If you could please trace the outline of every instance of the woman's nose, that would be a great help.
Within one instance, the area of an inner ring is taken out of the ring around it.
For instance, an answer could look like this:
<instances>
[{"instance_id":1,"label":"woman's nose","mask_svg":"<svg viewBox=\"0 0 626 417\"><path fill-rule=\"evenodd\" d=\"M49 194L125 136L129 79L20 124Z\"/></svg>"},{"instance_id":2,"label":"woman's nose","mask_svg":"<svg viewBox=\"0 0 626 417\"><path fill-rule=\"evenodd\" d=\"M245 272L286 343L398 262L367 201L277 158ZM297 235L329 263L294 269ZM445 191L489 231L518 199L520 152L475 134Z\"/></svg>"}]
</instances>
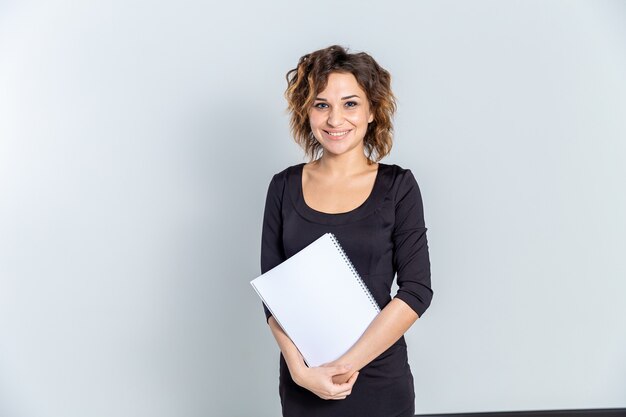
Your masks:
<instances>
[{"instance_id":1,"label":"woman's nose","mask_svg":"<svg viewBox=\"0 0 626 417\"><path fill-rule=\"evenodd\" d=\"M340 126L343 122L344 119L343 112L341 108L342 107L338 107L334 106L336 107L331 108L328 115L328 119L327 122L329 126L334 126L332 127Z\"/></svg>"}]
</instances>

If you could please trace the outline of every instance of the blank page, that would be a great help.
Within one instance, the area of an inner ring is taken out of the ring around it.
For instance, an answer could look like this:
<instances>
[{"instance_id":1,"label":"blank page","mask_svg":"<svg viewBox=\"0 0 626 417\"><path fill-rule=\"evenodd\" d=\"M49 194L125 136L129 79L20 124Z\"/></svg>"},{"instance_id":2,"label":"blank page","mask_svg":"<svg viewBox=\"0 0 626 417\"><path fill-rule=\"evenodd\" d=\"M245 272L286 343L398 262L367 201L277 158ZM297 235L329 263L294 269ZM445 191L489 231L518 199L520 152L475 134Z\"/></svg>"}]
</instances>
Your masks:
<instances>
[{"instance_id":1,"label":"blank page","mask_svg":"<svg viewBox=\"0 0 626 417\"><path fill-rule=\"evenodd\" d=\"M309 366L318 366L337 359L352 347L380 311L378 305L352 265L333 233L326 233L296 254L250 282L276 320L298 348Z\"/></svg>"}]
</instances>

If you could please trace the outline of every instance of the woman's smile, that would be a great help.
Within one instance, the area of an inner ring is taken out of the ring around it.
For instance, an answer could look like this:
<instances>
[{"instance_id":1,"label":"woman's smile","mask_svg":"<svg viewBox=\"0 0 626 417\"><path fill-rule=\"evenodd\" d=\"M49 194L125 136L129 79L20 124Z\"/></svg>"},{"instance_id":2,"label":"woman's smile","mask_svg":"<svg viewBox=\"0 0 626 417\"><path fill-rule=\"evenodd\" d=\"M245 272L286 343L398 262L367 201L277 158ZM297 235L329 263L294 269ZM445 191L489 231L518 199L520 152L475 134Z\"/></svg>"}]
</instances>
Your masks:
<instances>
[{"instance_id":1,"label":"woman's smile","mask_svg":"<svg viewBox=\"0 0 626 417\"><path fill-rule=\"evenodd\" d=\"M344 138L351 130L350 128L350 130L334 131L332 131L324 130L324 132L329 139L332 140L340 140Z\"/></svg>"}]
</instances>

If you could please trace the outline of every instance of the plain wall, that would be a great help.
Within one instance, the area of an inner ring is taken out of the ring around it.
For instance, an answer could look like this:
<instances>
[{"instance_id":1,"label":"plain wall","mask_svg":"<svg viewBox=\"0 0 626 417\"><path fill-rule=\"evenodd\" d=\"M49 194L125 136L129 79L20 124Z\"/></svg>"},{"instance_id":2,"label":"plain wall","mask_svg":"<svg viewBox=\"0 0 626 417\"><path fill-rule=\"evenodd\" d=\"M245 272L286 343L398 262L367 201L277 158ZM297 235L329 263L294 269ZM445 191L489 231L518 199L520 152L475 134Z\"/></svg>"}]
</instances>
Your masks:
<instances>
[{"instance_id":1,"label":"plain wall","mask_svg":"<svg viewBox=\"0 0 626 417\"><path fill-rule=\"evenodd\" d=\"M370 53L391 73L399 107L393 151L383 162L411 168L422 190L430 248L434 297L431 307L406 335L415 380L417 413L433 413L607 407L626 407L626 268L623 257L626 237L626 167L626 3L622 1L405 1L230 2L110 1L10 1L0 4L0 415L10 417L279 416L277 347L265 323L261 304L248 282L260 274L260 234L265 195L272 174L306 159L290 137L284 99L285 75L305 53L336 43Z\"/></svg>"}]
</instances>

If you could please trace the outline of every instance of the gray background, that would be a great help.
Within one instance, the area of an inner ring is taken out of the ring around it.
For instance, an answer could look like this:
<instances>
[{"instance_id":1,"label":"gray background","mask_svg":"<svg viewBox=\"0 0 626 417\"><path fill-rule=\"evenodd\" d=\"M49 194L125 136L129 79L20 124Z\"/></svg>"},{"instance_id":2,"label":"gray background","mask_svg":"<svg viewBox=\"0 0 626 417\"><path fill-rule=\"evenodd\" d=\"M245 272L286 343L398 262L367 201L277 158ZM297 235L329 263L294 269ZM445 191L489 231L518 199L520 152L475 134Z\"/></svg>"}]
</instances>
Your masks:
<instances>
[{"instance_id":1,"label":"gray background","mask_svg":"<svg viewBox=\"0 0 626 417\"><path fill-rule=\"evenodd\" d=\"M304 53L336 43L370 53L392 74L399 105L394 150L384 161L412 169L422 190L430 245L434 294L433 305L408 333L410 362L416 379L417 413L609 407L626 407L625 211L626 101L626 3L622 1L516 1L370 2L364 1L270 2L110 1L12 1L0 3L0 415L9 417L160 416L279 416L277 385L278 349L266 325L260 303L248 282L260 273L260 232L265 195L271 175L305 159L290 137L284 99L285 74Z\"/></svg>"}]
</instances>

